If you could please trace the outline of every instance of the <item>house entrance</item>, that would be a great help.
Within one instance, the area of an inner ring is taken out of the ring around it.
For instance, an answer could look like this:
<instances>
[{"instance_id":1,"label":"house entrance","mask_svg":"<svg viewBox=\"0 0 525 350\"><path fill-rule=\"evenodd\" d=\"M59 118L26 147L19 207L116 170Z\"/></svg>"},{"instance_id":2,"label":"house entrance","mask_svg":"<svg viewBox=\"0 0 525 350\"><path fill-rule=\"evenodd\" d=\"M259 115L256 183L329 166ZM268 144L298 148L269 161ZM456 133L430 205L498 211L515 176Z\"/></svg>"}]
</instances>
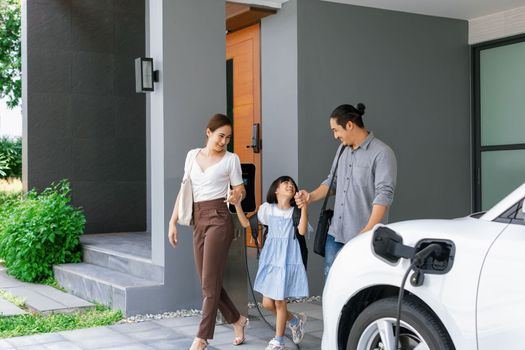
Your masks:
<instances>
[{"instance_id":1,"label":"house entrance","mask_svg":"<svg viewBox=\"0 0 525 350\"><path fill-rule=\"evenodd\" d=\"M257 207L261 204L262 197L261 182L262 166L261 123L260 68L260 24L255 24L243 29L228 34L226 38L227 91L227 113L232 118L234 127L233 140L231 150L239 156L241 163L254 164L256 169L255 184L255 195ZM249 246L255 246L255 243L251 237L251 233L247 232L246 241Z\"/></svg>"}]
</instances>

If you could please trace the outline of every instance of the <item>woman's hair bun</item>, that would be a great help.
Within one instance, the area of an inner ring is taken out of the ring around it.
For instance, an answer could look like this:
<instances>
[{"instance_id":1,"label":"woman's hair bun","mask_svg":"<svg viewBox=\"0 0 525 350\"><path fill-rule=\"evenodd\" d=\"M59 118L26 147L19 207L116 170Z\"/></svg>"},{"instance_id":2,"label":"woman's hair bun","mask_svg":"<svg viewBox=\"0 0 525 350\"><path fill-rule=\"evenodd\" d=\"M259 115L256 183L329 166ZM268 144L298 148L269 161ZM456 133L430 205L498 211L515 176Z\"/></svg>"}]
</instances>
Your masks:
<instances>
[{"instance_id":1,"label":"woman's hair bun","mask_svg":"<svg viewBox=\"0 0 525 350\"><path fill-rule=\"evenodd\" d=\"M356 107L356 109L360 112L358 113L362 116L365 112L366 106L362 103L358 103Z\"/></svg>"}]
</instances>

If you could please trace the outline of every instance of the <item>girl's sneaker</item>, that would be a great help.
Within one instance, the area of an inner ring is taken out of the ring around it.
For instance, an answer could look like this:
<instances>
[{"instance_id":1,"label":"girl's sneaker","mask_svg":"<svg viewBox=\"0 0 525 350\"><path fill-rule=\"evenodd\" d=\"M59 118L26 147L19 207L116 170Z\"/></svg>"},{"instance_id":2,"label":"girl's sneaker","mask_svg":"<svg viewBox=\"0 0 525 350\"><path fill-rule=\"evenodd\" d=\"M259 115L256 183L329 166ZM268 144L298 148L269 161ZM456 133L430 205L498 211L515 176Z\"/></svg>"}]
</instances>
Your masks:
<instances>
[{"instance_id":1,"label":"girl's sneaker","mask_svg":"<svg viewBox=\"0 0 525 350\"><path fill-rule=\"evenodd\" d=\"M267 350L286 350L284 343L280 343L278 340L274 339L272 339L268 344L268 346L264 349Z\"/></svg>"},{"instance_id":2,"label":"girl's sneaker","mask_svg":"<svg viewBox=\"0 0 525 350\"><path fill-rule=\"evenodd\" d=\"M303 313L299 313L294 316L298 319L298 321L295 325L291 325L289 322L288 325L292 333L292 339L295 344L300 344L304 336L304 327L306 323L307 319L307 315Z\"/></svg>"}]
</instances>

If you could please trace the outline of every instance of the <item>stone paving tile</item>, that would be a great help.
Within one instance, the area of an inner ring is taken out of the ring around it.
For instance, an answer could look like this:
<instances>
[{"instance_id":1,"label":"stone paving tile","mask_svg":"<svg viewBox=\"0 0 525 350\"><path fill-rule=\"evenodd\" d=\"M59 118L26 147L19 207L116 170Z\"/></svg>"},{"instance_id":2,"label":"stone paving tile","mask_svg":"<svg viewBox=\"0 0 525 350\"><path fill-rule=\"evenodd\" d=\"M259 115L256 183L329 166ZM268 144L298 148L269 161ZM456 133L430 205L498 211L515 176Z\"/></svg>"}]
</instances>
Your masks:
<instances>
[{"instance_id":1,"label":"stone paving tile","mask_svg":"<svg viewBox=\"0 0 525 350\"><path fill-rule=\"evenodd\" d=\"M128 337L106 327L98 327L94 328L84 329L79 330L60 332L63 337L84 349L90 349L121 346L137 342L132 338Z\"/></svg>"},{"instance_id":2,"label":"stone paving tile","mask_svg":"<svg viewBox=\"0 0 525 350\"><path fill-rule=\"evenodd\" d=\"M34 309L39 311L60 309L64 307L62 304L46 296L36 292L32 290L26 286L20 286L22 287L6 288L4 289L15 296L25 299L27 306Z\"/></svg>"},{"instance_id":3,"label":"stone paving tile","mask_svg":"<svg viewBox=\"0 0 525 350\"><path fill-rule=\"evenodd\" d=\"M289 303L288 302L287 307L289 311L294 313L299 312L304 312L308 314L314 311L322 310L320 306L315 304L309 303Z\"/></svg>"},{"instance_id":4,"label":"stone paving tile","mask_svg":"<svg viewBox=\"0 0 525 350\"><path fill-rule=\"evenodd\" d=\"M156 323L162 326L174 328L174 327L178 327L193 326L198 325L200 321L200 317L194 316L192 317L187 317L175 318L167 319L155 320L151 322Z\"/></svg>"},{"instance_id":5,"label":"stone paving tile","mask_svg":"<svg viewBox=\"0 0 525 350\"><path fill-rule=\"evenodd\" d=\"M33 346L51 343L57 342L66 340L58 333L46 333L44 334L39 334L27 336L15 337L10 338L6 339L8 343L17 348L27 346Z\"/></svg>"},{"instance_id":6,"label":"stone paving tile","mask_svg":"<svg viewBox=\"0 0 525 350\"><path fill-rule=\"evenodd\" d=\"M4 269L0 269L0 288L5 289L3 288L13 287L17 287L22 286L25 284L24 283L10 276L8 276Z\"/></svg>"},{"instance_id":7,"label":"stone paving tile","mask_svg":"<svg viewBox=\"0 0 525 350\"><path fill-rule=\"evenodd\" d=\"M323 330L319 330L319 331L308 332L308 334L319 339L320 341L322 338L323 334Z\"/></svg>"},{"instance_id":8,"label":"stone paving tile","mask_svg":"<svg viewBox=\"0 0 525 350\"><path fill-rule=\"evenodd\" d=\"M9 343L6 340L0 339L0 350L11 350L15 348Z\"/></svg>"},{"instance_id":9,"label":"stone paving tile","mask_svg":"<svg viewBox=\"0 0 525 350\"><path fill-rule=\"evenodd\" d=\"M135 332L140 332L149 331L154 329L158 329L160 327L165 328L161 324L154 322L142 322L138 323L128 323L116 324L108 327L108 328L118 332L124 334Z\"/></svg>"},{"instance_id":10,"label":"stone paving tile","mask_svg":"<svg viewBox=\"0 0 525 350\"><path fill-rule=\"evenodd\" d=\"M80 308L93 307L94 305L85 301L82 299L56 289L51 286L29 283L22 282L6 274L5 268L0 268L0 289L3 289L15 296L25 299L26 304L29 308L40 312L63 311L68 312ZM3 311L1 303L0 305L0 312Z\"/></svg>"},{"instance_id":11,"label":"stone paving tile","mask_svg":"<svg viewBox=\"0 0 525 350\"><path fill-rule=\"evenodd\" d=\"M17 306L10 302L0 297L0 316L9 316L25 314L28 313Z\"/></svg>"},{"instance_id":12,"label":"stone paving tile","mask_svg":"<svg viewBox=\"0 0 525 350\"><path fill-rule=\"evenodd\" d=\"M173 329L178 334L184 336L188 336L193 338L197 331L200 320L200 317L184 317L186 318L173 319L169 319L154 321L153 322L157 323L162 326ZM185 322L181 322L182 319Z\"/></svg>"},{"instance_id":13,"label":"stone paving tile","mask_svg":"<svg viewBox=\"0 0 525 350\"><path fill-rule=\"evenodd\" d=\"M32 290L38 293L54 300L61 304L65 307L75 308L84 307L93 307L93 304L82 299L76 296L66 293L55 288L47 285L35 284L30 284L29 287Z\"/></svg>"},{"instance_id":14,"label":"stone paving tile","mask_svg":"<svg viewBox=\"0 0 525 350\"><path fill-rule=\"evenodd\" d=\"M60 291L50 286L39 286L27 285L25 286L10 288L5 288L6 291L18 297L25 299L26 306L31 309L44 313L54 311L72 311L78 308L83 308L95 305L88 303L81 299Z\"/></svg>"},{"instance_id":15,"label":"stone paving tile","mask_svg":"<svg viewBox=\"0 0 525 350\"><path fill-rule=\"evenodd\" d=\"M59 350L97 349L104 350L161 350L165 349L174 350L185 350L189 348L199 325L200 317L191 317L148 321L139 323L125 324L54 333L43 335L15 338L11 338L3 342L0 339L0 350L24 350L28 349ZM250 315L250 324L246 331L247 339L240 350L262 350L275 333L274 329L269 327L255 315ZM322 321L311 316L306 326L307 331L300 348L302 350L319 350L322 336ZM230 325L222 324L216 326L214 338L210 343L208 350L221 350L232 349L233 332ZM309 315L319 312L320 306L316 305L301 308ZM287 348L291 350L297 349L290 339L286 339ZM275 322L273 317L268 317L271 323Z\"/></svg>"},{"instance_id":16,"label":"stone paving tile","mask_svg":"<svg viewBox=\"0 0 525 350\"><path fill-rule=\"evenodd\" d=\"M181 338L177 339L172 339L149 342L146 344L154 349L159 350L189 349L192 343L193 338ZM218 350L212 347L208 347L207 350Z\"/></svg>"},{"instance_id":17,"label":"stone paving tile","mask_svg":"<svg viewBox=\"0 0 525 350\"><path fill-rule=\"evenodd\" d=\"M308 318L305 326L305 330L308 334L309 333L317 331L322 331L323 329L323 321L321 320L316 319L312 318Z\"/></svg>"},{"instance_id":18,"label":"stone paving tile","mask_svg":"<svg viewBox=\"0 0 525 350\"><path fill-rule=\"evenodd\" d=\"M43 344L42 350L83 350L72 342L68 341L61 341L63 342L58 342L47 344Z\"/></svg>"},{"instance_id":19,"label":"stone paving tile","mask_svg":"<svg viewBox=\"0 0 525 350\"><path fill-rule=\"evenodd\" d=\"M108 349L114 350L152 350L156 349L152 347L144 344L138 343L136 344L130 344L125 346L119 347L113 347L107 349L110 350Z\"/></svg>"},{"instance_id":20,"label":"stone paving tile","mask_svg":"<svg viewBox=\"0 0 525 350\"><path fill-rule=\"evenodd\" d=\"M152 340L150 341L176 338L179 335L175 331L169 328L163 327L159 327L159 328L146 331L129 333L128 336L138 341L143 341L141 342Z\"/></svg>"}]
</instances>

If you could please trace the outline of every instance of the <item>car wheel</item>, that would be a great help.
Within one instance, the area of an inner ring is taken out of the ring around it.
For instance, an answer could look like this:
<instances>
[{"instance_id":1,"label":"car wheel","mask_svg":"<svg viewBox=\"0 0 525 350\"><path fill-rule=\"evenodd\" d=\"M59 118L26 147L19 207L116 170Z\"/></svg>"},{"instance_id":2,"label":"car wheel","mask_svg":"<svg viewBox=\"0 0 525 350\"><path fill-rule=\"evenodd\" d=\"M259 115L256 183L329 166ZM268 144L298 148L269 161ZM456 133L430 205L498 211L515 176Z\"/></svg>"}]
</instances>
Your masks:
<instances>
[{"instance_id":1,"label":"car wheel","mask_svg":"<svg viewBox=\"0 0 525 350\"><path fill-rule=\"evenodd\" d=\"M348 341L347 350L386 350L395 349L395 333L397 313L397 298L392 297L377 301L368 306L357 318L351 329ZM454 350L455 348L448 334L439 320L433 315L415 299L408 296L403 300L400 328L399 344L402 350Z\"/></svg>"}]
</instances>

